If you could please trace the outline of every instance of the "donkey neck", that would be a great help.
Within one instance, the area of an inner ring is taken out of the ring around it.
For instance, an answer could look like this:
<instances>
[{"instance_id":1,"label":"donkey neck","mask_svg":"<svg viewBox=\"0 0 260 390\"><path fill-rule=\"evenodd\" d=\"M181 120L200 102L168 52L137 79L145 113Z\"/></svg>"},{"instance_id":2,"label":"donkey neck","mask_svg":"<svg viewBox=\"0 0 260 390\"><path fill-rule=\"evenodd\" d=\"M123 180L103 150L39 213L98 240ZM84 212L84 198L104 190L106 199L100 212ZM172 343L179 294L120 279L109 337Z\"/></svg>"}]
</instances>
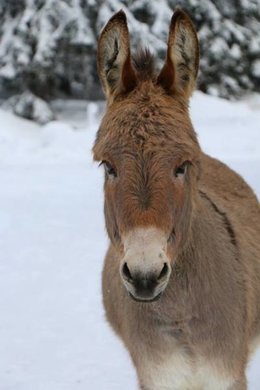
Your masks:
<instances>
[{"instance_id":1,"label":"donkey neck","mask_svg":"<svg viewBox=\"0 0 260 390\"><path fill-rule=\"evenodd\" d=\"M186 295L194 317L205 319L210 311L212 321L219 321L219 317L222 313L223 318L229 318L230 307L236 307L238 298L241 297L241 305L243 300L241 293L245 287L244 272L244 266L240 259L238 242L236 240L236 235L232 225L224 211L214 202L203 193L200 193L197 207L194 211L194 215L192 220L190 236L182 252L173 267L173 280L172 287L177 281Z\"/></svg>"}]
</instances>

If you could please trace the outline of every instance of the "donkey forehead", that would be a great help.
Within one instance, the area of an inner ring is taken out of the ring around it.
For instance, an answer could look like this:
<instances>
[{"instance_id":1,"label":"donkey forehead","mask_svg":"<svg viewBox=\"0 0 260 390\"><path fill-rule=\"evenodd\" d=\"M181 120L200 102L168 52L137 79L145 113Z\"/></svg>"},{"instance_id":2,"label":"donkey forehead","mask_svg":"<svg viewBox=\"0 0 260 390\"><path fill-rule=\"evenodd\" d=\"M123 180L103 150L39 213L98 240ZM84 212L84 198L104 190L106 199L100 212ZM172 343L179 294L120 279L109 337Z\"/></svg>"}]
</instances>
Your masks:
<instances>
[{"instance_id":1,"label":"donkey forehead","mask_svg":"<svg viewBox=\"0 0 260 390\"><path fill-rule=\"evenodd\" d=\"M184 159L191 160L196 156L192 149L189 145L185 144L165 142L162 140L140 140L139 138L130 140L122 139L121 141L117 138L114 143L112 142L103 146L101 153L102 159L112 162L116 162L122 165L129 167L138 165L145 169L148 162L157 164L157 166L167 166L174 162L179 162Z\"/></svg>"},{"instance_id":2,"label":"donkey forehead","mask_svg":"<svg viewBox=\"0 0 260 390\"><path fill-rule=\"evenodd\" d=\"M180 159L191 159L196 158L199 151L199 148L195 140L190 137L184 137L172 134L173 130L163 128L159 126L156 128L151 128L147 125L136 125L138 126L125 128L117 131L114 129L106 129L100 130L98 138L94 147L94 155L97 160L108 159L121 160L123 163L123 158L134 161L143 160L151 160L155 159L160 160L166 164L174 160L178 161Z\"/></svg>"},{"instance_id":3,"label":"donkey forehead","mask_svg":"<svg viewBox=\"0 0 260 390\"><path fill-rule=\"evenodd\" d=\"M189 154L194 155L199 149L197 139L188 116L188 112L171 100L171 105L165 103L159 100L157 103L139 101L127 103L116 104L108 109L101 124L94 149L94 154L106 154L131 153L132 155L141 151L153 153L159 152L165 155L169 153L172 155Z\"/></svg>"}]
</instances>

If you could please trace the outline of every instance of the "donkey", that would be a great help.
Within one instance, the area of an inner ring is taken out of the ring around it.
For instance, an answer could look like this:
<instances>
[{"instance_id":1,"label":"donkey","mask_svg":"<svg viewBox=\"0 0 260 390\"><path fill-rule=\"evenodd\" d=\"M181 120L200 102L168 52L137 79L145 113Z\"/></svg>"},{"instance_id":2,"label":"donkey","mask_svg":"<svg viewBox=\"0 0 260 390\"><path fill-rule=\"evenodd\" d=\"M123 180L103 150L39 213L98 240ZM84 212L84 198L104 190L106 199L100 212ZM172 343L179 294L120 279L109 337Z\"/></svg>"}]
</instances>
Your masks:
<instances>
[{"instance_id":1,"label":"donkey","mask_svg":"<svg viewBox=\"0 0 260 390\"><path fill-rule=\"evenodd\" d=\"M140 390L200 389L209 390L245 390L247 386L245 370L251 350L256 346L260 327L260 207L255 195L242 178L224 164L202 152L189 116L188 102L196 81L199 63L199 43L192 21L184 11L177 9L171 19L165 63L160 72L156 70L153 57L147 49L131 57L126 14L122 11L116 13L105 26L99 39L97 60L99 76L107 99L107 108L97 135L93 149L94 159L105 167L105 203L104 208L106 227L110 241L103 270L103 299L108 320L127 348L137 372Z\"/></svg>"}]
</instances>

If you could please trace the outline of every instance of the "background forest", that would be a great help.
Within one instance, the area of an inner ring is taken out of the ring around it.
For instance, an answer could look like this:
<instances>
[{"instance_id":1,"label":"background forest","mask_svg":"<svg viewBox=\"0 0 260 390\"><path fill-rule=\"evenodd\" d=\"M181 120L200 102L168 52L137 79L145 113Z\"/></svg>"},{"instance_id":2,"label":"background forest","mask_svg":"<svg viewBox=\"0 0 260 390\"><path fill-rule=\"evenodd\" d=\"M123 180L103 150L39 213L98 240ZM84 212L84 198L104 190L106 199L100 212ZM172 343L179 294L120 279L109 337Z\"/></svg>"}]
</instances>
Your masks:
<instances>
[{"instance_id":1,"label":"background forest","mask_svg":"<svg viewBox=\"0 0 260 390\"><path fill-rule=\"evenodd\" d=\"M189 12L196 26L200 38L201 54L200 73L198 83L198 89L209 94L226 98L236 99L251 91L257 91L260 87L260 0L163 0L157 1L143 0L1 0L0 5L0 98L6 100L5 105L9 106L19 115L45 122L52 118L52 114L46 102L54 98L75 98L96 100L103 98L96 71L96 53L97 39L101 29L113 13L123 8L127 14L133 49L143 44L147 45L161 61L164 57L170 17L176 6L181 6Z\"/></svg>"}]
</instances>

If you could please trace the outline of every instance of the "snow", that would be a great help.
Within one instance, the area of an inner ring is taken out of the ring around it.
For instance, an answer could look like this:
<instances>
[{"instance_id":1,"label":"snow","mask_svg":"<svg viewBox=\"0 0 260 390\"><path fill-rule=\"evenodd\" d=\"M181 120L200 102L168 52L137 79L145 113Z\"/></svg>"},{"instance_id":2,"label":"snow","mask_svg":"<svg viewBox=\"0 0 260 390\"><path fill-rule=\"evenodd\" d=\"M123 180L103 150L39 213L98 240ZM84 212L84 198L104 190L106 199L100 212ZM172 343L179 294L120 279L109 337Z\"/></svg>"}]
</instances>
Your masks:
<instances>
[{"instance_id":1,"label":"snow","mask_svg":"<svg viewBox=\"0 0 260 390\"><path fill-rule=\"evenodd\" d=\"M0 109L1 126L0 131L0 251L1 255L0 270L0 390L122 390L132 390L137 388L135 373L127 353L118 338L113 334L105 320L101 299L100 275L107 242L103 218L102 170L92 162L91 149L103 104L89 103L86 108L84 103L58 101L53 104L58 120L42 126L17 117ZM259 178L260 160L259 146L260 100L257 95L243 102L233 103L196 92L191 104L191 113L202 147L211 154L222 159L243 175L260 196L260 182ZM248 370L249 390L259 390L260 376L260 349L252 360Z\"/></svg>"},{"instance_id":2,"label":"snow","mask_svg":"<svg viewBox=\"0 0 260 390\"><path fill-rule=\"evenodd\" d=\"M260 60L255 60L252 65L253 69L253 71L252 71L255 77L260 77Z\"/></svg>"},{"instance_id":3,"label":"snow","mask_svg":"<svg viewBox=\"0 0 260 390\"><path fill-rule=\"evenodd\" d=\"M41 124L45 124L54 119L54 115L46 101L38 97L32 93L28 90L19 95L15 95L10 98L4 102L2 107L8 110L12 110L15 114L28 119L32 119L36 121Z\"/></svg>"}]
</instances>

